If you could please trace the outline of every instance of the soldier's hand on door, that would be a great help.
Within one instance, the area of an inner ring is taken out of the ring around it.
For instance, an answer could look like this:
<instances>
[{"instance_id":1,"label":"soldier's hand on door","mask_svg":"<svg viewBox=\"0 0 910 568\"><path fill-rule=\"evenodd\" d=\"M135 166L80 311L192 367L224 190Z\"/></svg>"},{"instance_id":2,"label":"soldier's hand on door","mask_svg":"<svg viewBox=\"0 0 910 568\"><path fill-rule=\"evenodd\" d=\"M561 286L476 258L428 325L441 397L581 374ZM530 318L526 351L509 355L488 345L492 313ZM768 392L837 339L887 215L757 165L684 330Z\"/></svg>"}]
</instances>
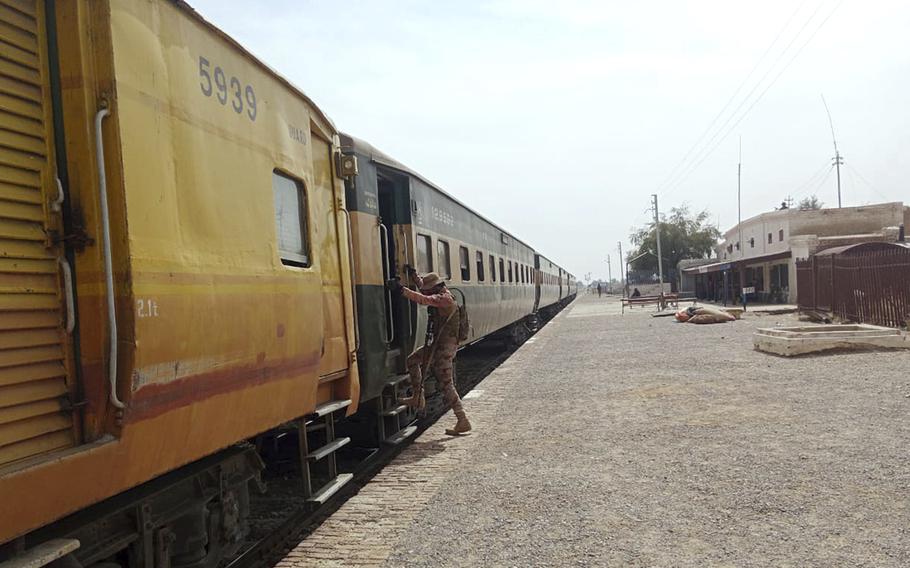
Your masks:
<instances>
[{"instance_id":1,"label":"soldier's hand on door","mask_svg":"<svg viewBox=\"0 0 910 568\"><path fill-rule=\"evenodd\" d=\"M397 277L387 281L386 284L387 289L394 293L401 293L402 285L399 279Z\"/></svg>"}]
</instances>

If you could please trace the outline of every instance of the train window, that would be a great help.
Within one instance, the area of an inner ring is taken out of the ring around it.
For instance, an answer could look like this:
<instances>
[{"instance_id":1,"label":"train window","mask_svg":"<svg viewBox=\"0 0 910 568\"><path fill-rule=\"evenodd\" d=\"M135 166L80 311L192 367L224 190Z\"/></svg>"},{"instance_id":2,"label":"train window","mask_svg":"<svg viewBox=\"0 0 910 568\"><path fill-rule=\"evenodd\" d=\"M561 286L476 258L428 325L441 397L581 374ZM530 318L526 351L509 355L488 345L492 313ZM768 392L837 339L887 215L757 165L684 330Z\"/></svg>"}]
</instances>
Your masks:
<instances>
[{"instance_id":1,"label":"train window","mask_svg":"<svg viewBox=\"0 0 910 568\"><path fill-rule=\"evenodd\" d=\"M437 262L439 271L442 278L449 280L452 278L451 266L450 262L449 243L438 239L437 246Z\"/></svg>"},{"instance_id":2,"label":"train window","mask_svg":"<svg viewBox=\"0 0 910 568\"><path fill-rule=\"evenodd\" d=\"M512 263L513 262L509 261L507 262L508 268L507 272L508 276L508 282L512 284L513 278L513 268Z\"/></svg>"},{"instance_id":3,"label":"train window","mask_svg":"<svg viewBox=\"0 0 910 568\"><path fill-rule=\"evenodd\" d=\"M496 270L495 259L493 255L489 255L489 260L491 276L491 281L495 282L497 281Z\"/></svg>"},{"instance_id":4,"label":"train window","mask_svg":"<svg viewBox=\"0 0 910 568\"><path fill-rule=\"evenodd\" d=\"M469 281L471 277L470 271L469 253L467 248L463 246L459 246L459 257L461 276L462 281Z\"/></svg>"},{"instance_id":5,"label":"train window","mask_svg":"<svg viewBox=\"0 0 910 568\"><path fill-rule=\"evenodd\" d=\"M421 274L425 274L433 270L431 242L431 238L427 235L417 234L417 269Z\"/></svg>"},{"instance_id":6,"label":"train window","mask_svg":"<svg viewBox=\"0 0 910 568\"><path fill-rule=\"evenodd\" d=\"M485 280L484 265L483 253L477 250L476 255L476 262L477 278L478 282L482 282Z\"/></svg>"},{"instance_id":7,"label":"train window","mask_svg":"<svg viewBox=\"0 0 910 568\"><path fill-rule=\"evenodd\" d=\"M505 280L504 260L501 257L499 260L499 276L500 282L504 282Z\"/></svg>"},{"instance_id":8,"label":"train window","mask_svg":"<svg viewBox=\"0 0 910 568\"><path fill-rule=\"evenodd\" d=\"M279 253L282 264L305 267L310 265L308 251L307 205L305 187L303 183L278 172L274 170L272 178L275 212L275 218Z\"/></svg>"}]
</instances>

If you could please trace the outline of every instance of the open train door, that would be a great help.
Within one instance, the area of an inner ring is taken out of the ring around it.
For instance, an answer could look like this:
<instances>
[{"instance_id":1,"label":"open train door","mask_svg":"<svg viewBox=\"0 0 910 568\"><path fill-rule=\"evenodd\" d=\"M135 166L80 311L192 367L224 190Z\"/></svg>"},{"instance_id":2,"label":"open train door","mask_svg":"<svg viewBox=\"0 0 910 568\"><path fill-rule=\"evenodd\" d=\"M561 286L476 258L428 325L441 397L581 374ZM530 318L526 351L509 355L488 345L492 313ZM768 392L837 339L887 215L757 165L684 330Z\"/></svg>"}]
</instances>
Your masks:
<instances>
[{"instance_id":1,"label":"open train door","mask_svg":"<svg viewBox=\"0 0 910 568\"><path fill-rule=\"evenodd\" d=\"M72 395L75 391L71 342L75 313L70 269L62 243L64 195L55 164L52 99L44 1L20 0L0 4L0 466L75 445L79 439L77 413Z\"/></svg>"}]
</instances>

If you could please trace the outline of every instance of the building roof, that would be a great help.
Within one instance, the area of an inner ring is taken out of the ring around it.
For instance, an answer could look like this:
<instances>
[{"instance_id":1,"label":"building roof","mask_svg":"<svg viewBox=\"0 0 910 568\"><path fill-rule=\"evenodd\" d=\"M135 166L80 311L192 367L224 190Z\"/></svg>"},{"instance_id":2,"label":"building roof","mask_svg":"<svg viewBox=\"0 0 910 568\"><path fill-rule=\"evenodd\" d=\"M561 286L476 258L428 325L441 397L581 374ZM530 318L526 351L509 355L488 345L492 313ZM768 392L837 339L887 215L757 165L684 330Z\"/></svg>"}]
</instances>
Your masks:
<instances>
[{"instance_id":1,"label":"building roof","mask_svg":"<svg viewBox=\"0 0 910 568\"><path fill-rule=\"evenodd\" d=\"M873 251L910 250L910 243L903 242L895 242L897 243L876 241L877 242L865 242L829 248L816 253L814 256L821 256L844 255L848 256L864 252Z\"/></svg>"}]
</instances>

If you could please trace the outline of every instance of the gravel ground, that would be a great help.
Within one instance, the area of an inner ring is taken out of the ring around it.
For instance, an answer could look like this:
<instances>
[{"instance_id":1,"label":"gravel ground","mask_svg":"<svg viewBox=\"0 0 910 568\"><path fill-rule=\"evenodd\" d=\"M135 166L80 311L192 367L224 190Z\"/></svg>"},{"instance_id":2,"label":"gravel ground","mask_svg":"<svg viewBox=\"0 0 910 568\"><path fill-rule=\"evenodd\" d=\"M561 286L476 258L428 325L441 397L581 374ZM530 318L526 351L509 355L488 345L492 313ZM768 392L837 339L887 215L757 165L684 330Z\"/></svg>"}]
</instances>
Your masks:
<instances>
[{"instance_id":1,"label":"gravel ground","mask_svg":"<svg viewBox=\"0 0 910 568\"><path fill-rule=\"evenodd\" d=\"M736 323L701 326L676 323L641 310L620 317L617 303L586 297L577 301L505 363L503 372L521 375L509 382L495 420L481 421L462 463L405 531L386 565L395 566L910 566L910 421L910 352L862 352L784 359L752 350L754 328L797 323L795 316L749 316Z\"/></svg>"}]
</instances>

